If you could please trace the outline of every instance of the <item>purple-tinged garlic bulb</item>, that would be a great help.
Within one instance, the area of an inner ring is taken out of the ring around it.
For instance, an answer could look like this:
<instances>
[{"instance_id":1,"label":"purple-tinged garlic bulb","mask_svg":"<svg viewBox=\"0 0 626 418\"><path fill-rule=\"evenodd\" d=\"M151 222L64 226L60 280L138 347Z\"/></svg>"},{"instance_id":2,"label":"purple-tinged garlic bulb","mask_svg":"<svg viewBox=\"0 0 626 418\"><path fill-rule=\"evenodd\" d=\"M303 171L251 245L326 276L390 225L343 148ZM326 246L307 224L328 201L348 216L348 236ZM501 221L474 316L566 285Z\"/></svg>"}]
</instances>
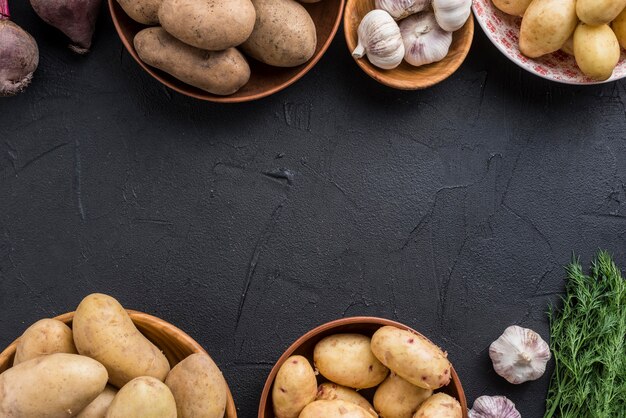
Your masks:
<instances>
[{"instance_id":1,"label":"purple-tinged garlic bulb","mask_svg":"<svg viewBox=\"0 0 626 418\"><path fill-rule=\"evenodd\" d=\"M481 396L474 401L473 407L469 412L469 418L521 418L521 414L516 408L514 402L503 396Z\"/></svg>"}]
</instances>

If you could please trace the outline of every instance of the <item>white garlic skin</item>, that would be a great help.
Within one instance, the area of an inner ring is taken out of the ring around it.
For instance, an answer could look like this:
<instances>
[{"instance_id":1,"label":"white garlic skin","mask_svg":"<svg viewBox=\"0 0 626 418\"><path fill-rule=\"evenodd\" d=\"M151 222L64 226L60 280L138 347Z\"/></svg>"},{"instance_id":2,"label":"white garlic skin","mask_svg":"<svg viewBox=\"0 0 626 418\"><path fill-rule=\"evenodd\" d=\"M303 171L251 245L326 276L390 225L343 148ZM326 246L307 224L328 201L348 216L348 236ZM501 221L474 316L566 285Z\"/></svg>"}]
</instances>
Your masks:
<instances>
[{"instance_id":1,"label":"white garlic skin","mask_svg":"<svg viewBox=\"0 0 626 418\"><path fill-rule=\"evenodd\" d=\"M549 346L541 337L541 336L532 330L516 326L509 326L497 340L492 343L489 349L489 353L495 371L509 382L513 384L518 384L537 379L541 377L545 372L547 363L551 358L551 354Z\"/></svg>"},{"instance_id":2,"label":"white garlic skin","mask_svg":"<svg viewBox=\"0 0 626 418\"><path fill-rule=\"evenodd\" d=\"M472 0L432 0L433 9L438 23L440 27L449 32L453 32L461 28L467 21L471 13Z\"/></svg>"},{"instance_id":3,"label":"white garlic skin","mask_svg":"<svg viewBox=\"0 0 626 418\"><path fill-rule=\"evenodd\" d=\"M521 414L516 408L514 403L504 396L481 396L474 401L473 407L469 412L469 418L521 418Z\"/></svg>"},{"instance_id":4,"label":"white garlic skin","mask_svg":"<svg viewBox=\"0 0 626 418\"><path fill-rule=\"evenodd\" d=\"M352 54L356 59L361 58L366 55L371 63L377 67L384 69L393 69L400 65L404 57L404 46L398 25L388 12L381 10L373 10L364 17L359 26L358 31L358 45Z\"/></svg>"},{"instance_id":5,"label":"white garlic skin","mask_svg":"<svg viewBox=\"0 0 626 418\"><path fill-rule=\"evenodd\" d=\"M381 9L386 11L396 20L400 20L406 18L406 17L426 9L430 6L432 0L376 0L375 5L377 9Z\"/></svg>"},{"instance_id":6,"label":"white garlic skin","mask_svg":"<svg viewBox=\"0 0 626 418\"><path fill-rule=\"evenodd\" d=\"M443 30L438 24L432 12L424 12L407 18L400 22L400 29L405 49L405 54L404 59L410 64L414 66L420 66L440 61L446 57L449 51L452 41L452 33Z\"/></svg>"}]
</instances>

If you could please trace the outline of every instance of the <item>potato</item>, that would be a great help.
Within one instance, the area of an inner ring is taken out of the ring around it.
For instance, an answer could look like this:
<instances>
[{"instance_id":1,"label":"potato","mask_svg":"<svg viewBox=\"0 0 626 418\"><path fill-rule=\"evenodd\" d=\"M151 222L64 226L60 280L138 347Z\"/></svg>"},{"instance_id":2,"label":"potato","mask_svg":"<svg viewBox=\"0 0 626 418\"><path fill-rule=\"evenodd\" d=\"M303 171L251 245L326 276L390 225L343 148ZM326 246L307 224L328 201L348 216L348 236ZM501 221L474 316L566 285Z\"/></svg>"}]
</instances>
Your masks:
<instances>
[{"instance_id":1,"label":"potato","mask_svg":"<svg viewBox=\"0 0 626 418\"><path fill-rule=\"evenodd\" d=\"M319 386L315 400L343 400L357 405L364 409L374 418L378 418L378 415L368 400L358 393L356 390L332 383L324 383Z\"/></svg>"},{"instance_id":2,"label":"potato","mask_svg":"<svg viewBox=\"0 0 626 418\"><path fill-rule=\"evenodd\" d=\"M617 38L615 34L608 25L592 26L581 22L574 33L574 53L578 66L585 75L599 81L607 80L612 74L620 59L620 47Z\"/></svg>"},{"instance_id":3,"label":"potato","mask_svg":"<svg viewBox=\"0 0 626 418\"><path fill-rule=\"evenodd\" d=\"M626 0L577 0L576 7L577 15L581 21L589 25L595 25L610 24L626 7Z\"/></svg>"},{"instance_id":4,"label":"potato","mask_svg":"<svg viewBox=\"0 0 626 418\"><path fill-rule=\"evenodd\" d=\"M92 294L83 299L76 310L73 321L73 331L75 344L79 353L92 358L102 363L109 373L109 383L120 388L135 377L144 376L153 376L160 380L164 380L170 369L169 363L161 351L138 331L127 313L117 300L109 296L101 294Z\"/></svg>"},{"instance_id":5,"label":"potato","mask_svg":"<svg viewBox=\"0 0 626 418\"><path fill-rule=\"evenodd\" d=\"M116 389L109 385L107 385L104 390L96 398L75 417L80 418L105 418L107 412L109 407L117 393Z\"/></svg>"},{"instance_id":6,"label":"potato","mask_svg":"<svg viewBox=\"0 0 626 418\"><path fill-rule=\"evenodd\" d=\"M315 373L308 360L302 356L291 356L282 364L276 376L272 391L272 400L274 413L277 418L297 418L300 413L306 405L314 401L317 394L317 382Z\"/></svg>"},{"instance_id":7,"label":"potato","mask_svg":"<svg viewBox=\"0 0 626 418\"><path fill-rule=\"evenodd\" d=\"M293 0L252 0L256 11L256 21L253 32L241 47L244 52L254 58L269 65L280 67L292 67L300 65L308 61L314 54L317 43L317 38L315 25L312 19L304 7Z\"/></svg>"},{"instance_id":8,"label":"potato","mask_svg":"<svg viewBox=\"0 0 626 418\"><path fill-rule=\"evenodd\" d=\"M27 418L31 417L44 418L64 418L70 415L69 411L80 411L96 398L103 390L108 379L107 372L104 366L92 359L74 354L56 353L26 361L0 374L0 417Z\"/></svg>"},{"instance_id":9,"label":"potato","mask_svg":"<svg viewBox=\"0 0 626 418\"><path fill-rule=\"evenodd\" d=\"M337 334L326 337L317 343L314 349L314 363L321 374L329 380L337 384L357 389L371 388L381 383L390 371L374 356L370 347L371 338L358 334Z\"/></svg>"},{"instance_id":10,"label":"potato","mask_svg":"<svg viewBox=\"0 0 626 418\"><path fill-rule=\"evenodd\" d=\"M341 400L318 400L307 405L303 410L299 416L299 418L371 418L371 415L365 410L359 406L353 403Z\"/></svg>"},{"instance_id":11,"label":"potato","mask_svg":"<svg viewBox=\"0 0 626 418\"><path fill-rule=\"evenodd\" d=\"M612 28L615 33L618 40L622 48L626 48L626 9L621 12L618 16L612 23Z\"/></svg>"},{"instance_id":12,"label":"potato","mask_svg":"<svg viewBox=\"0 0 626 418\"><path fill-rule=\"evenodd\" d=\"M409 331L390 326L385 326L378 329L372 337L371 350L378 359L393 372L416 386L426 389L435 390L448 384L451 377L451 365L445 352L422 336Z\"/></svg>"},{"instance_id":13,"label":"potato","mask_svg":"<svg viewBox=\"0 0 626 418\"><path fill-rule=\"evenodd\" d=\"M143 29L135 36L134 45L140 58L147 64L160 69L188 84L213 94L220 95L228 95L234 93L247 83L250 77L250 68L246 60L238 50L233 48L218 52L210 52L187 45L168 34L164 29L158 27Z\"/></svg>"},{"instance_id":14,"label":"potato","mask_svg":"<svg viewBox=\"0 0 626 418\"><path fill-rule=\"evenodd\" d=\"M250 0L163 0L159 13L159 20L162 27L169 33L181 41L198 48L213 51L220 51L242 44L250 35L254 27L256 15L255 9Z\"/></svg>"},{"instance_id":15,"label":"potato","mask_svg":"<svg viewBox=\"0 0 626 418\"><path fill-rule=\"evenodd\" d=\"M526 10L532 1L533 0L493 0L494 5L500 10L510 15L519 16L523 16Z\"/></svg>"},{"instance_id":16,"label":"potato","mask_svg":"<svg viewBox=\"0 0 626 418\"><path fill-rule=\"evenodd\" d=\"M13 364L16 365L28 360L44 355L56 353L61 353L78 354L73 341L72 330L62 322L54 319L42 319L29 327L18 340Z\"/></svg>"},{"instance_id":17,"label":"potato","mask_svg":"<svg viewBox=\"0 0 626 418\"><path fill-rule=\"evenodd\" d=\"M225 413L228 389L227 384L219 368L207 354L197 353L189 356L172 368L165 382L171 391L176 402L178 418L222 418Z\"/></svg>"},{"instance_id":18,"label":"potato","mask_svg":"<svg viewBox=\"0 0 626 418\"><path fill-rule=\"evenodd\" d=\"M158 12L163 0L117 0L120 5L126 14L134 20L145 25L155 25L159 23Z\"/></svg>"},{"instance_id":19,"label":"potato","mask_svg":"<svg viewBox=\"0 0 626 418\"><path fill-rule=\"evenodd\" d=\"M533 0L526 11L522 20L520 32L520 49L523 54L531 58L536 58L546 54L554 52L561 48L574 31L578 22L578 18L576 14L576 0Z\"/></svg>"},{"instance_id":20,"label":"potato","mask_svg":"<svg viewBox=\"0 0 626 418\"><path fill-rule=\"evenodd\" d=\"M574 51L573 34L563 45L560 49L567 54L572 56L574 55Z\"/></svg>"},{"instance_id":21,"label":"potato","mask_svg":"<svg viewBox=\"0 0 626 418\"><path fill-rule=\"evenodd\" d=\"M432 390L420 388L412 384L393 373L376 389L373 400L375 409L379 412L382 417L405 418L411 418L413 414L423 402L433 394Z\"/></svg>"},{"instance_id":22,"label":"potato","mask_svg":"<svg viewBox=\"0 0 626 418\"><path fill-rule=\"evenodd\" d=\"M437 393L426 400L420 407L413 416L413 418L462 418L463 415L461 406L455 398L443 393Z\"/></svg>"},{"instance_id":23,"label":"potato","mask_svg":"<svg viewBox=\"0 0 626 418\"><path fill-rule=\"evenodd\" d=\"M143 376L132 380L120 389L110 405L105 418L177 418L177 413L175 399L168 387L159 380L149 376Z\"/></svg>"}]
</instances>

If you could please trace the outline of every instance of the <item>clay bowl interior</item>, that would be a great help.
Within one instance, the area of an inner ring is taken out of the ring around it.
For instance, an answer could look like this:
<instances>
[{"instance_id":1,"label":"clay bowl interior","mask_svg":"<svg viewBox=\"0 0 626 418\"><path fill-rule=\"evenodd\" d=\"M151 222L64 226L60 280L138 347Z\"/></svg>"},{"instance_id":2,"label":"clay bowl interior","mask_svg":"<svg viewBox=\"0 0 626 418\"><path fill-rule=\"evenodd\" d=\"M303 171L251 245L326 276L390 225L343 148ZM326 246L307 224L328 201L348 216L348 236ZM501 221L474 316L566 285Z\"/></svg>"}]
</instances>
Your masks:
<instances>
[{"instance_id":1,"label":"clay bowl interior","mask_svg":"<svg viewBox=\"0 0 626 418\"><path fill-rule=\"evenodd\" d=\"M388 325L411 331L419 334L418 332L403 324L387 319L372 317L354 317L336 320L322 325L308 332L291 345L276 362L267 379L261 397L258 418L275 418L273 411L271 397L271 391L277 372L282 365L291 355L301 355L308 359L313 366L313 353L315 345L322 339L327 336L340 333L357 333L370 336L380 327ZM463 418L467 418L467 403L461 383L456 371L452 368L452 379L449 385L437 391L446 393L456 398L460 402L463 412ZM371 402L375 388L359 391L364 396ZM318 374L318 384L328 381Z\"/></svg>"},{"instance_id":2,"label":"clay bowl interior","mask_svg":"<svg viewBox=\"0 0 626 418\"><path fill-rule=\"evenodd\" d=\"M196 353L207 353L199 344L183 331L159 318L140 312L128 310L129 315L140 332L161 349L172 367L191 354ZM0 354L0 374L12 366L17 343L17 339ZM225 417L228 418L237 418L237 413L233 398L229 388ZM74 312L70 312L57 317L56 318L71 327Z\"/></svg>"},{"instance_id":3,"label":"clay bowl interior","mask_svg":"<svg viewBox=\"0 0 626 418\"><path fill-rule=\"evenodd\" d=\"M372 65L366 57L356 60L361 69L371 77L381 83L390 87L403 90L414 90L423 89L434 85L446 79L458 69L465 59L470 49L474 34L474 18L472 14L464 26L453 34L453 40L448 55L442 61L419 67L415 67L403 61L400 66L392 70L383 70ZM344 28L346 41L351 54L358 44L357 30L361 21L366 14L375 8L375 0L347 0L346 9L344 15Z\"/></svg>"},{"instance_id":4,"label":"clay bowl interior","mask_svg":"<svg viewBox=\"0 0 626 418\"><path fill-rule=\"evenodd\" d=\"M337 31L341 21L345 0L324 0L318 3L301 3L307 10L315 23L317 34L317 47L313 56L308 62L297 67L287 68L272 67L247 57L251 70L251 77L248 83L237 92L228 96L220 96L211 94L182 82L164 72L143 63L139 58L133 45L134 35L146 27L127 16L116 0L109 0L108 2L113 22L122 42L130 54L146 72L171 89L188 96L207 101L229 103L251 101L265 97L284 89L304 76L319 61L330 45Z\"/></svg>"}]
</instances>

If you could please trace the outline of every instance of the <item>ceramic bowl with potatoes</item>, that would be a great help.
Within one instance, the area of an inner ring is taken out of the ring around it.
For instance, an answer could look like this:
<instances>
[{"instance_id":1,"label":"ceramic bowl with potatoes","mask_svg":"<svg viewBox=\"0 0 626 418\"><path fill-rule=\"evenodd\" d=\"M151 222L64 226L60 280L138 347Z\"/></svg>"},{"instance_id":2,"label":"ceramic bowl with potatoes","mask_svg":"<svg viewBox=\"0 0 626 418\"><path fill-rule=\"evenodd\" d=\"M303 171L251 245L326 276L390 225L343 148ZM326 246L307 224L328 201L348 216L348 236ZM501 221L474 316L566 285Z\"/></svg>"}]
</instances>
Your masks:
<instances>
[{"instance_id":1,"label":"ceramic bowl with potatoes","mask_svg":"<svg viewBox=\"0 0 626 418\"><path fill-rule=\"evenodd\" d=\"M447 353L418 332L402 324L387 319L367 317L343 318L326 324L309 332L296 341L280 358L268 376L261 398L258 418L311 418L315 417L338 418L348 416L356 418L394 417L399 418L467 418L467 408L465 396L459 379L448 358Z\"/></svg>"}]
</instances>

